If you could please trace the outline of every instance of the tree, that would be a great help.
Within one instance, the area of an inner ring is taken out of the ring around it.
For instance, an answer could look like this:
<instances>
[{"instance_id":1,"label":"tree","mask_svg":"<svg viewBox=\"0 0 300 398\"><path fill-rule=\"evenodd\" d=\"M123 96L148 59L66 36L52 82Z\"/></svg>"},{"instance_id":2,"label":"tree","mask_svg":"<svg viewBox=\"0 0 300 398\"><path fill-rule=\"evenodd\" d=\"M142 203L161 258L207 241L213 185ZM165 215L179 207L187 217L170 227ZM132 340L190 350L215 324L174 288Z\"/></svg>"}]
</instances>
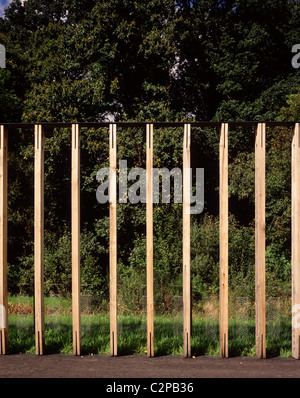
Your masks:
<instances>
[{"instance_id":1,"label":"tree","mask_svg":"<svg viewBox=\"0 0 300 398\"><path fill-rule=\"evenodd\" d=\"M0 39L7 48L7 70L0 70L0 122L87 121L112 120L116 121L233 120L299 119L299 71L291 67L291 48L299 36L299 6L297 2L282 0L260 2L256 0L195 0L191 1L155 0L136 2L128 0L41 0L13 0L0 21ZM91 242L99 239L99 246L93 245L93 256L87 256L87 276L94 265L104 273L107 260L107 208L98 205L95 198L97 183L95 176L100 167L108 165L108 135L105 129L83 129L81 138L82 220ZM45 227L49 237L49 258L56 259L60 256L50 250L54 241L67 242L70 223L70 130L56 129L45 136L45 186L46 212ZM33 131L15 131L10 134L11 162L15 164L10 183L14 188L10 195L11 227L19 233L9 259L17 274L20 259L30 268L32 200ZM241 128L229 131L229 152L231 167L231 211L235 217L233 230L240 232L241 240L249 241L254 214L249 210L253 204L253 131ZM284 195L288 192L288 147L281 143L288 137L278 130L270 132L268 171L271 177L268 183L269 196L267 212L270 231L281 243L275 247L275 240L270 243L270 258L277 259L280 252L288 259L288 209ZM218 167L219 133L214 129L192 129L192 166L205 168L205 210L211 217L211 227L218 221ZM118 208L121 226L119 244L120 262L135 275L142 261L144 224L143 208L134 208L128 204ZM159 217L155 222L156 231L167 232L157 243L161 254L164 247L172 246L172 252L157 257L158 264L163 257L166 264L165 277L177 279L180 251L174 240L179 232L178 209L169 209L166 205ZM155 144L154 163L159 167L181 167L182 149L182 129L157 129L154 134ZM145 138L143 129L118 129L118 155L127 159L129 168L145 165ZM205 254L194 251L203 263L193 263L195 268L203 270L207 261L216 261L207 248ZM202 236L197 228L204 225L200 214L195 219L197 236ZM26 190L26 206L20 199ZM132 252L136 253L136 264L131 256ZM94 254L99 248L99 258ZM236 256L233 263L239 264Z\"/></svg>"}]
</instances>

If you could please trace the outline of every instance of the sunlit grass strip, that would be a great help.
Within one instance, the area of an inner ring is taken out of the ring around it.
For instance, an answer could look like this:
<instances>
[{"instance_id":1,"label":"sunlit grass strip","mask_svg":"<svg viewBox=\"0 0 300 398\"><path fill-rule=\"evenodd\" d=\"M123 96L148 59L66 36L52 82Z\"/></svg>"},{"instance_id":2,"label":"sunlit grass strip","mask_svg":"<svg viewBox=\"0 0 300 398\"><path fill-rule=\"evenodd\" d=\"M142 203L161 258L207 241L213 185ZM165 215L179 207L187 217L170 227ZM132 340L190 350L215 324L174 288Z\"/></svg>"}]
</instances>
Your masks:
<instances>
[{"instance_id":1,"label":"sunlit grass strip","mask_svg":"<svg viewBox=\"0 0 300 398\"><path fill-rule=\"evenodd\" d=\"M118 338L119 355L147 355L146 316L123 315L118 318L119 333ZM109 326L109 314L102 315L82 315L82 354L95 354L108 355L110 351ZM154 323L155 343L155 352L156 356L165 355L183 355L182 319L178 317L157 316ZM45 315L45 353L59 353L72 354L72 315ZM218 321L197 318L193 319L192 328L193 332L191 340L192 356L206 355L219 356L219 326ZM9 334L10 338L9 353L35 353L34 323L33 315L21 315L9 314ZM255 356L255 320L238 321L230 320L229 325L229 356ZM290 319L279 321L276 327L278 332L267 334L267 357L291 357L291 328ZM245 329L246 333L240 332Z\"/></svg>"}]
</instances>

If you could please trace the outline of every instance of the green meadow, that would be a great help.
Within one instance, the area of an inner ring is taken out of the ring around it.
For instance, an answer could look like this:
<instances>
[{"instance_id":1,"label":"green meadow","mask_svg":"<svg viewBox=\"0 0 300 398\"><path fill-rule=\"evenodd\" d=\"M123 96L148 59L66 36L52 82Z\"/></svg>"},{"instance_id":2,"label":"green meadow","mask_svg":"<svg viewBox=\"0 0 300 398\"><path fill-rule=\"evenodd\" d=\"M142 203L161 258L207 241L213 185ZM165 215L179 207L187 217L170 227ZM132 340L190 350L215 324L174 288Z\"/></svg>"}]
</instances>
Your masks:
<instances>
[{"instance_id":1,"label":"green meadow","mask_svg":"<svg viewBox=\"0 0 300 398\"><path fill-rule=\"evenodd\" d=\"M71 300L45 297L45 354L57 353L72 354L72 329ZM33 297L9 297L9 353L35 353L34 319L33 310ZM109 355L110 349L109 333L110 323L108 312L89 312L84 310L81 317L82 339L82 351L83 355L94 354ZM119 314L118 319L118 355L147 355L146 318L145 314ZM155 355L183 355L182 317L180 313L173 315L156 315L154 323L154 345ZM191 348L193 357L204 355L219 356L219 323L217 319L204 318L196 313L193 314L192 327ZM229 356L255 356L255 319L231 319L229 323ZM291 322L289 318L281 316L280 319L266 324L267 357L291 357Z\"/></svg>"}]
</instances>

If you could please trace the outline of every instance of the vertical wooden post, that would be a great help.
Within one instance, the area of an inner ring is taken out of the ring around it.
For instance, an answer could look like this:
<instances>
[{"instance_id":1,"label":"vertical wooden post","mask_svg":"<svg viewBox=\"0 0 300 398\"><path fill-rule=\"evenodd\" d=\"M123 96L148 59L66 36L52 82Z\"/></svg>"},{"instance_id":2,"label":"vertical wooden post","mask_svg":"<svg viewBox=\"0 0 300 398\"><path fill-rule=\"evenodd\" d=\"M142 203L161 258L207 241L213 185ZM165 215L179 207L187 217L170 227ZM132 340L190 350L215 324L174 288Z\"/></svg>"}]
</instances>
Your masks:
<instances>
[{"instance_id":1,"label":"vertical wooden post","mask_svg":"<svg viewBox=\"0 0 300 398\"><path fill-rule=\"evenodd\" d=\"M228 124L222 122L220 134L220 157L219 170L220 186L219 201L220 245L220 303L219 301L220 309L220 316L219 320L220 324L220 357L228 357Z\"/></svg>"},{"instance_id":2,"label":"vertical wooden post","mask_svg":"<svg viewBox=\"0 0 300 398\"><path fill-rule=\"evenodd\" d=\"M109 268L110 270L110 352L111 356L117 356L117 178L116 174L117 164L117 147L116 124L110 124L110 128L109 132L110 136L110 150L109 154L110 164L109 197L110 204L109 206L110 228Z\"/></svg>"},{"instance_id":3,"label":"vertical wooden post","mask_svg":"<svg viewBox=\"0 0 300 398\"><path fill-rule=\"evenodd\" d=\"M36 355L43 355L44 347L44 335L45 331L44 324L44 134L42 125L35 125L35 155L34 166L35 170L34 189L34 285L35 293L34 297L35 303L35 325Z\"/></svg>"},{"instance_id":4,"label":"vertical wooden post","mask_svg":"<svg viewBox=\"0 0 300 398\"><path fill-rule=\"evenodd\" d=\"M153 283L153 124L147 124L146 127L146 173L147 189L146 212L146 217L147 261L147 357L154 357L154 306Z\"/></svg>"},{"instance_id":5,"label":"vertical wooden post","mask_svg":"<svg viewBox=\"0 0 300 398\"><path fill-rule=\"evenodd\" d=\"M7 153L8 131L2 124L0 127L0 354L7 354L8 350L8 314L7 269Z\"/></svg>"},{"instance_id":6,"label":"vertical wooden post","mask_svg":"<svg viewBox=\"0 0 300 398\"><path fill-rule=\"evenodd\" d=\"M259 123L256 130L255 151L255 288L256 310L256 356L259 358L266 358L265 329L265 134L266 132L265 123Z\"/></svg>"},{"instance_id":7,"label":"vertical wooden post","mask_svg":"<svg viewBox=\"0 0 300 398\"><path fill-rule=\"evenodd\" d=\"M191 163L190 154L191 132L191 128L190 124L185 124L184 127L183 152L183 341L184 357L191 357L191 348L190 344L191 338L191 290L190 267L190 199L191 175L190 171Z\"/></svg>"},{"instance_id":8,"label":"vertical wooden post","mask_svg":"<svg viewBox=\"0 0 300 398\"><path fill-rule=\"evenodd\" d=\"M292 186L292 230L292 311L294 316L299 313L300 305L300 124L296 122L292 142L292 176L291 180ZM300 359L300 328L298 324L298 322L292 322L292 356L296 359Z\"/></svg>"},{"instance_id":9,"label":"vertical wooden post","mask_svg":"<svg viewBox=\"0 0 300 398\"><path fill-rule=\"evenodd\" d=\"M71 153L72 157L71 170L71 217L72 239L72 310L73 332L73 355L80 355L81 351L81 322L80 299L80 129L78 124L72 124L72 146Z\"/></svg>"}]
</instances>

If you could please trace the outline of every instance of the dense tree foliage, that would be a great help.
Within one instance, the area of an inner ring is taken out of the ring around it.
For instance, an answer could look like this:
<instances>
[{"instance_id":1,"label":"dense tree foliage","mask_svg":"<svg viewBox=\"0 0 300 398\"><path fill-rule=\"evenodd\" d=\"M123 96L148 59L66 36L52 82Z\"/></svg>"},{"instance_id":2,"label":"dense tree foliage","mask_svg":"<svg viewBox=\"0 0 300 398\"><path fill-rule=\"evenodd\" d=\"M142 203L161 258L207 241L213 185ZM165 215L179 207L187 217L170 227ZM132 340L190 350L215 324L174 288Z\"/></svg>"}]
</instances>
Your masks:
<instances>
[{"instance_id":1,"label":"dense tree foliage","mask_svg":"<svg viewBox=\"0 0 300 398\"><path fill-rule=\"evenodd\" d=\"M190 1L154 0L143 2L128 0L28 0L24 2L14 0L0 19L0 40L7 48L7 69L0 69L0 122L95 121L258 120L300 120L300 70L291 66L291 47L300 40L300 10L298 1L284 0L267 1L249 0L194 0ZM56 129L46 133L45 152L45 235L46 239L45 270L47 291L68 293L70 285L70 130ZM253 296L254 260L254 163L253 130L237 128L230 132L230 283L232 292ZM82 193L82 282L86 292L101 295L104 300L107 294L108 240L108 208L96 202L95 193L98 185L96 174L100 167L108 166L108 137L105 129L85 129L82 133L81 187ZM9 284L10 291L29 290L33 280L33 136L31 130L11 130L9 140ZM291 130L268 128L267 163L267 268L268 294L287 294L290 280L290 154ZM216 294L218 289L218 132L212 129L195 129L192 133L192 166L205 168L205 206L203 214L193 216L192 239L193 295ZM155 206L155 272L158 302L166 307L173 287L181 284L181 205L163 204ZM118 206L118 235L120 288L125 296L132 297L133 280L142 295L145 283L145 206L127 203ZM182 167L182 131L178 129L157 129L155 133L154 167ZM118 158L127 159L129 168L145 165L145 134L141 129L129 128L118 131Z\"/></svg>"}]
</instances>

